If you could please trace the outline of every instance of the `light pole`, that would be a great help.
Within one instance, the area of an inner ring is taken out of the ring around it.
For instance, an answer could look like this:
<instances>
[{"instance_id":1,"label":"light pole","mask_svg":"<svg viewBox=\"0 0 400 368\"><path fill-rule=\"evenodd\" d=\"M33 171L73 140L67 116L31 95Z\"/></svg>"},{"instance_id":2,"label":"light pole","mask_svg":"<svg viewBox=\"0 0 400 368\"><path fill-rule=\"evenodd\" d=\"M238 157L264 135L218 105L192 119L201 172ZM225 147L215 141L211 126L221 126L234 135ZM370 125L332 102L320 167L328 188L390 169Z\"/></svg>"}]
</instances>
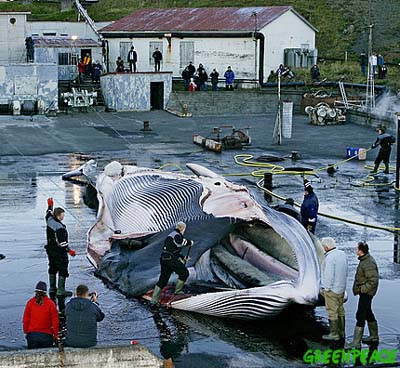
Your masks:
<instances>
[{"instance_id":1,"label":"light pole","mask_svg":"<svg viewBox=\"0 0 400 368\"><path fill-rule=\"evenodd\" d=\"M395 191L396 191L395 206L395 210L397 213L399 209L400 193L398 192L400 189L400 141L399 143L400 135L400 111L397 115L397 137L396 168ZM400 251L399 236L399 232L395 230L394 234L393 257L394 263L400 264ZM395 227L398 228L399 222L398 216L396 216Z\"/></svg>"},{"instance_id":2,"label":"light pole","mask_svg":"<svg viewBox=\"0 0 400 368\"><path fill-rule=\"evenodd\" d=\"M77 62L76 58L73 57L74 54L76 54L75 47L75 43L78 38L78 36L76 35L72 35L71 37L72 43L71 60L71 62L75 59L75 66L76 70L78 68L77 63ZM78 71L78 80L79 78L79 69ZM71 77L70 79L72 79Z\"/></svg>"},{"instance_id":3,"label":"light pole","mask_svg":"<svg viewBox=\"0 0 400 368\"><path fill-rule=\"evenodd\" d=\"M251 16L254 17L255 23L254 33L253 37L255 48L254 55L254 78L255 88L257 88L257 40L256 35L258 31L258 23L257 12L253 11L255 12L252 12ZM262 82L264 81L259 81Z\"/></svg>"}]
</instances>

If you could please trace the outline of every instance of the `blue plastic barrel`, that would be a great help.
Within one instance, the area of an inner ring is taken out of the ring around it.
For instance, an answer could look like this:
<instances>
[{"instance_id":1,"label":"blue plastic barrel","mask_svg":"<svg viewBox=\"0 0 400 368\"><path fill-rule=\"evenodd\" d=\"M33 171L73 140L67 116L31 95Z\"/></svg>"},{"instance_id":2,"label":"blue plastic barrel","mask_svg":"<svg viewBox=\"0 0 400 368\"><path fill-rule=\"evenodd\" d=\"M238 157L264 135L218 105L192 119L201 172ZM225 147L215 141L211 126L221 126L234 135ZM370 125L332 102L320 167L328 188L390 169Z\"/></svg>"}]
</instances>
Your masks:
<instances>
[{"instance_id":1,"label":"blue plastic barrel","mask_svg":"<svg viewBox=\"0 0 400 368\"><path fill-rule=\"evenodd\" d=\"M359 151L359 148L351 147L347 147L346 150L346 158L348 158L352 157L356 155L358 155Z\"/></svg>"}]
</instances>

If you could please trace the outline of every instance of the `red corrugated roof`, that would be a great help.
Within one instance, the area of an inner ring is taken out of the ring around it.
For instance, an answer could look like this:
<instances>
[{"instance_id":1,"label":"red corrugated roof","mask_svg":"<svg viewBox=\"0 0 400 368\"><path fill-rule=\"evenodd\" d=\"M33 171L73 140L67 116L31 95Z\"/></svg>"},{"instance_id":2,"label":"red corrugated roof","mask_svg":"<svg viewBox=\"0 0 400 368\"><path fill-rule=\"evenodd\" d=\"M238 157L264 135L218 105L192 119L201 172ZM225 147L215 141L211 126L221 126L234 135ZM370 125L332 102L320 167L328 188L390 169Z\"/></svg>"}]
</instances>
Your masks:
<instances>
[{"instance_id":1,"label":"red corrugated roof","mask_svg":"<svg viewBox=\"0 0 400 368\"><path fill-rule=\"evenodd\" d=\"M59 48L69 48L74 47L78 48L95 47L101 47L101 43L98 42L92 39L78 38L74 41L69 37L45 36L42 37L36 36L33 37L35 47Z\"/></svg>"},{"instance_id":2,"label":"red corrugated roof","mask_svg":"<svg viewBox=\"0 0 400 368\"><path fill-rule=\"evenodd\" d=\"M156 9L145 9L139 10L103 28L100 32L160 32L199 31L253 31L255 27L255 20L252 14L257 13L258 31L293 7L287 6L272 6L270 7L247 7L243 8L235 7L211 8L178 8Z\"/></svg>"}]
</instances>

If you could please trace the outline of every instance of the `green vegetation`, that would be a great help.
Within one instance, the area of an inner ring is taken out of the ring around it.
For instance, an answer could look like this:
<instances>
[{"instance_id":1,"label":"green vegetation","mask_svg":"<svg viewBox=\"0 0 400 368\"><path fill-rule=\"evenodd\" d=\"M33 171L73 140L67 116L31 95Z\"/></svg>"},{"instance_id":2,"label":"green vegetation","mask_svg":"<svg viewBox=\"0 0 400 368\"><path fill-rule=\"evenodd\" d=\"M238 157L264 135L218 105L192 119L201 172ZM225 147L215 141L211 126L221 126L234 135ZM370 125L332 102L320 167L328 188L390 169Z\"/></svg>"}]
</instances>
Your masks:
<instances>
[{"instance_id":1,"label":"green vegetation","mask_svg":"<svg viewBox=\"0 0 400 368\"><path fill-rule=\"evenodd\" d=\"M76 12L73 10L66 12L60 12L60 3L56 2L38 2L40 1L29 3L15 1L17 2L12 2L0 3L0 11L27 11L32 13L29 17L29 19L34 20L61 20L65 21L69 20L71 21L76 20Z\"/></svg>"},{"instance_id":2,"label":"green vegetation","mask_svg":"<svg viewBox=\"0 0 400 368\"><path fill-rule=\"evenodd\" d=\"M319 64L321 79L327 78L330 81L338 81L342 79L345 82L366 84L366 77L362 76L360 67L357 62L326 62ZM387 78L382 80L376 79L375 84L384 85L393 90L400 90L400 80L398 77L400 70L400 66L393 66L388 68ZM297 81L303 81L308 84L312 84L312 80L309 69L294 69L295 79Z\"/></svg>"},{"instance_id":3,"label":"green vegetation","mask_svg":"<svg viewBox=\"0 0 400 368\"><path fill-rule=\"evenodd\" d=\"M338 80L342 75L346 75L346 81L363 82L357 63L359 52L367 49L368 31L368 24L374 24L374 49L384 55L386 62L399 64L400 60L400 40L398 36L400 27L400 0L379 0L228 0L101 0L97 3L88 7L89 14L96 21L116 20L140 8L171 7L211 7L234 6L258 6L291 5L309 21L319 29L316 38L319 55L330 61L320 67L322 76L332 80ZM29 19L38 20L77 20L76 10L60 13L60 3L35 1L29 3L25 2L0 3L0 10L25 10L33 12ZM388 80L379 82L395 88L400 88L399 67L389 65ZM297 77L309 78L309 72L305 70L298 70ZM345 52L348 53L349 62L345 64L338 61L344 60ZM369 3L371 7L371 12L368 8Z\"/></svg>"},{"instance_id":4,"label":"green vegetation","mask_svg":"<svg viewBox=\"0 0 400 368\"><path fill-rule=\"evenodd\" d=\"M398 34L400 27L400 0L384 0L384 6L382 0L228 0L114 0L101 0L97 3L88 7L89 14L96 21L116 20L140 8L157 7L205 7L228 6L258 6L291 5L309 21L319 29L317 36L317 44L320 56L327 58L343 59L347 50L349 58L355 60L360 51L367 49L368 27L371 23L375 24L374 31L374 40L375 50L383 53L388 61L400 63L400 45ZM38 20L76 20L77 16L75 10L60 13L60 3L39 1L28 2L19 0L8 3L0 3L0 10L26 10L32 12L31 19ZM369 13L368 3L372 7Z\"/></svg>"}]
</instances>

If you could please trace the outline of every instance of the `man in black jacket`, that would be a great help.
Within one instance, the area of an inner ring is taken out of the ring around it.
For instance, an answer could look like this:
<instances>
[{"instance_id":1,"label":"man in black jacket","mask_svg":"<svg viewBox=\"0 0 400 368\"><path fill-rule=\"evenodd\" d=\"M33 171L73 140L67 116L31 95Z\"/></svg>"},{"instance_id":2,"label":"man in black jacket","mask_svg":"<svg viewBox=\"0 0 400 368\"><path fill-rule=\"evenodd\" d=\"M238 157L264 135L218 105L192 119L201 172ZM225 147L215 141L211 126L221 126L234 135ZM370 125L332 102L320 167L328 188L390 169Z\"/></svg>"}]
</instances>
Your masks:
<instances>
[{"instance_id":1,"label":"man in black jacket","mask_svg":"<svg viewBox=\"0 0 400 368\"><path fill-rule=\"evenodd\" d=\"M136 64L138 59L136 51L134 50L134 46L132 46L131 49L128 54L127 60L129 64L130 68L130 72L136 72L137 70Z\"/></svg>"},{"instance_id":2,"label":"man in black jacket","mask_svg":"<svg viewBox=\"0 0 400 368\"><path fill-rule=\"evenodd\" d=\"M178 222L174 231L170 233L164 243L163 249L160 260L161 268L161 273L158 281L154 289L152 299L150 303L154 306L158 305L160 298L162 289L167 285L171 276L174 272L178 274L178 280L175 287L175 294L179 294L182 293L184 285L189 275L189 272L185 266L188 259L181 254L182 248L187 246L190 247L193 245L193 241L184 238L183 235L186 229L186 224L182 222Z\"/></svg>"},{"instance_id":3,"label":"man in black jacket","mask_svg":"<svg viewBox=\"0 0 400 368\"><path fill-rule=\"evenodd\" d=\"M213 69L212 73L210 75L212 87L212 91L217 91L218 89L218 84L219 74L216 69Z\"/></svg>"},{"instance_id":4,"label":"man in black jacket","mask_svg":"<svg viewBox=\"0 0 400 368\"><path fill-rule=\"evenodd\" d=\"M97 295L95 292L89 295L89 288L85 285L79 285L76 290L76 297L70 300L67 304L65 309L66 321L66 336L65 345L71 347L82 348L86 348L94 346L97 344L97 323L102 321L105 316L97 304Z\"/></svg>"},{"instance_id":5,"label":"man in black jacket","mask_svg":"<svg viewBox=\"0 0 400 368\"><path fill-rule=\"evenodd\" d=\"M75 251L69 248L68 237L68 233L66 227L62 222L64 218L65 213L64 209L58 207L53 210L54 201L51 197L47 201L48 207L45 218L46 220L46 227L47 243L45 247L48 256L49 266L48 272L49 276L50 289L49 293L51 298L55 301L56 296L62 298L73 296L71 292L65 290L66 279L69 275L68 270L69 259L68 258L68 254L74 257L77 253ZM57 284L57 273L58 275L58 287Z\"/></svg>"},{"instance_id":6,"label":"man in black jacket","mask_svg":"<svg viewBox=\"0 0 400 368\"><path fill-rule=\"evenodd\" d=\"M188 66L187 66L189 73L189 80L193 77L196 71L196 69L192 62L190 61Z\"/></svg>"},{"instance_id":7,"label":"man in black jacket","mask_svg":"<svg viewBox=\"0 0 400 368\"><path fill-rule=\"evenodd\" d=\"M158 48L156 48L152 55L154 62L155 72L160 72L161 61L163 57L162 58L162 53L160 52Z\"/></svg>"},{"instance_id":8,"label":"man in black jacket","mask_svg":"<svg viewBox=\"0 0 400 368\"><path fill-rule=\"evenodd\" d=\"M373 149L380 145L381 147L377 156L374 163L375 164L374 168L370 173L377 173L379 167L381 162L383 161L385 165L385 169L384 173L389 175L389 163L391 151L391 145L395 142L395 138L386 132L385 127L380 127L375 130L378 134L377 139L371 147Z\"/></svg>"}]
</instances>

